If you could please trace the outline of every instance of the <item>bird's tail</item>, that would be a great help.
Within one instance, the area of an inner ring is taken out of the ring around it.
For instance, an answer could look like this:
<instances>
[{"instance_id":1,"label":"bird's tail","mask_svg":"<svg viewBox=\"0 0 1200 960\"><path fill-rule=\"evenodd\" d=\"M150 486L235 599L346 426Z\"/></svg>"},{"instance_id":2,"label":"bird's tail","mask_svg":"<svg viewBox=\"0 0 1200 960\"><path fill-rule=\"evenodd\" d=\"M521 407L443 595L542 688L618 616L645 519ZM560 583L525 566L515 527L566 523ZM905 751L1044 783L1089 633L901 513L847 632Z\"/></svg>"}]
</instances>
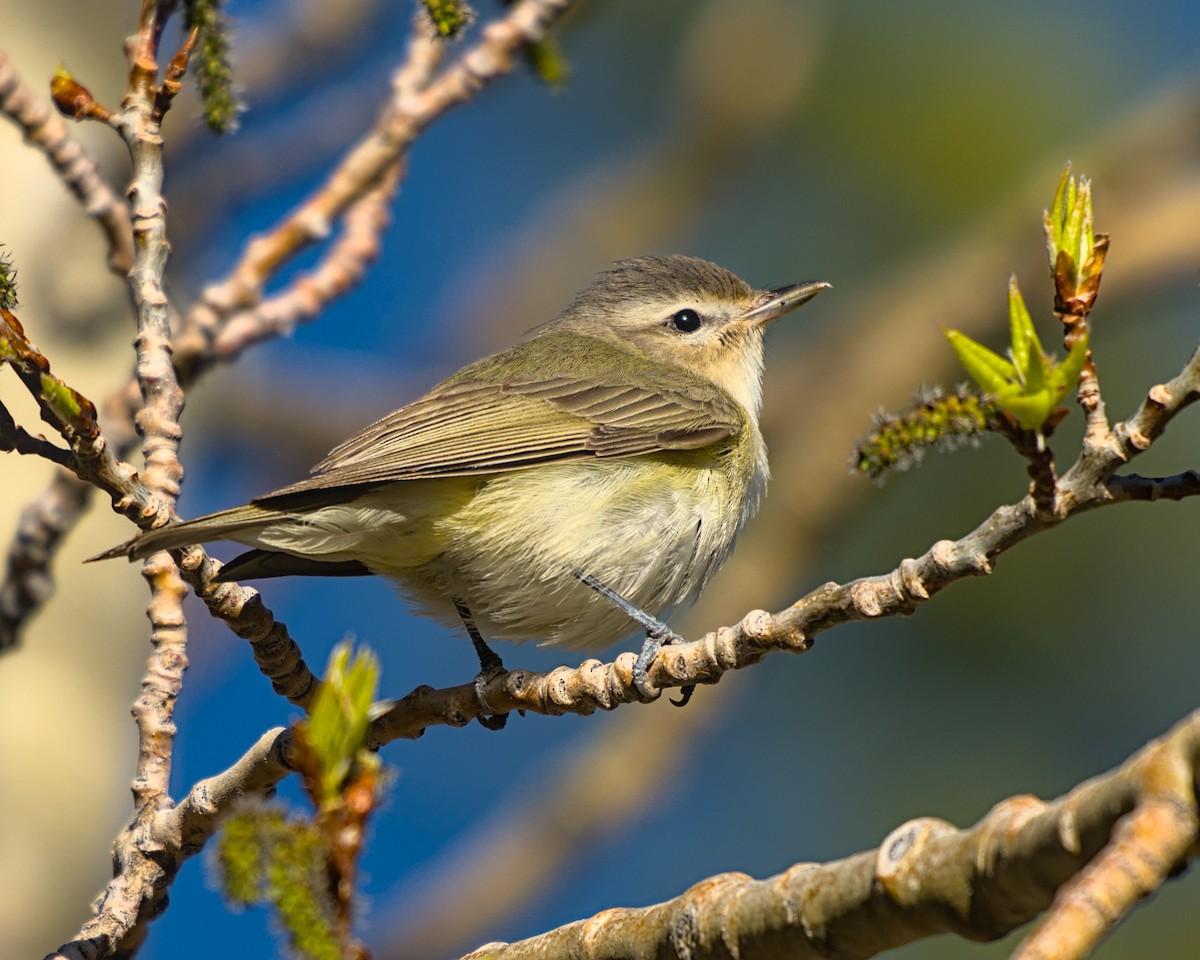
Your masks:
<instances>
[{"instance_id":1,"label":"bird's tail","mask_svg":"<svg viewBox=\"0 0 1200 960\"><path fill-rule=\"evenodd\" d=\"M245 536L281 519L282 515L279 511L252 505L244 505L186 521L170 524L141 534L133 539L90 558L85 563L124 556L131 560L142 559L157 551L177 548L193 544L229 539L245 542Z\"/></svg>"}]
</instances>

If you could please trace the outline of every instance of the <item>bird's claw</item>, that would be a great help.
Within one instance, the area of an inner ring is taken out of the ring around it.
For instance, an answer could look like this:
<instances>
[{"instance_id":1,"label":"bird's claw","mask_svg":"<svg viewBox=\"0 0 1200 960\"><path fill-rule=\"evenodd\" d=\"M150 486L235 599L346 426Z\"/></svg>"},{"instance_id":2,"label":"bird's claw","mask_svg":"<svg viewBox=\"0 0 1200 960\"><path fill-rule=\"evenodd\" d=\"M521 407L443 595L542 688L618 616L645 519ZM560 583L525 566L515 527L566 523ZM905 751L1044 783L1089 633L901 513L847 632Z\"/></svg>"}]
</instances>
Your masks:
<instances>
[{"instance_id":1,"label":"bird's claw","mask_svg":"<svg viewBox=\"0 0 1200 960\"><path fill-rule=\"evenodd\" d=\"M633 670L633 684L643 699L648 700L656 699L662 691L649 680L648 668L663 646L686 642L684 639L660 622L655 625L648 630L646 639L637 658ZM669 700L674 706L683 707L689 702L695 690L696 684L688 684L681 687L679 698Z\"/></svg>"},{"instance_id":2,"label":"bird's claw","mask_svg":"<svg viewBox=\"0 0 1200 960\"><path fill-rule=\"evenodd\" d=\"M481 725L490 730L500 730L505 727L508 716L508 712L498 713L488 703L485 692L487 685L506 672L502 662L499 657L494 655L496 660L484 665L473 681L475 696L481 712L477 719Z\"/></svg>"},{"instance_id":3,"label":"bird's claw","mask_svg":"<svg viewBox=\"0 0 1200 960\"><path fill-rule=\"evenodd\" d=\"M579 569L572 571L575 577L615 605L646 630L646 639L634 665L632 676L633 684L643 701L653 701L662 692L650 682L648 668L662 646L686 642L683 638L670 629L666 624L623 597L601 581ZM689 702L695 690L695 683L682 686L680 698L670 700L675 705L681 707Z\"/></svg>"}]
</instances>

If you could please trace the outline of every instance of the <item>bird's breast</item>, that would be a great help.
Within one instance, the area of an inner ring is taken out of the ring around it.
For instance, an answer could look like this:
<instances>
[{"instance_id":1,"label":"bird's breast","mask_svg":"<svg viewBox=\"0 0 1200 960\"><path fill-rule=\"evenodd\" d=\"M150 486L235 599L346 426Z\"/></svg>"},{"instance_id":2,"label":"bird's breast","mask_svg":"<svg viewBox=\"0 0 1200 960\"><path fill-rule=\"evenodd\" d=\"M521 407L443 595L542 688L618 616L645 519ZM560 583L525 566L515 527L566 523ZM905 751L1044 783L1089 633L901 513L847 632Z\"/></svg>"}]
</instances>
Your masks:
<instances>
[{"instance_id":1,"label":"bird's breast","mask_svg":"<svg viewBox=\"0 0 1200 960\"><path fill-rule=\"evenodd\" d=\"M627 617L574 578L573 570L585 571L655 616L694 598L729 554L738 528L752 514L766 479L765 456L756 432L698 451L674 451L646 457L564 463L495 475L483 481L474 497L461 509L439 521L437 540L445 545L443 553L416 576L397 579L417 586L414 599L456 596L465 601L489 636L511 639L535 639L572 646L603 647L635 630Z\"/></svg>"}]
</instances>

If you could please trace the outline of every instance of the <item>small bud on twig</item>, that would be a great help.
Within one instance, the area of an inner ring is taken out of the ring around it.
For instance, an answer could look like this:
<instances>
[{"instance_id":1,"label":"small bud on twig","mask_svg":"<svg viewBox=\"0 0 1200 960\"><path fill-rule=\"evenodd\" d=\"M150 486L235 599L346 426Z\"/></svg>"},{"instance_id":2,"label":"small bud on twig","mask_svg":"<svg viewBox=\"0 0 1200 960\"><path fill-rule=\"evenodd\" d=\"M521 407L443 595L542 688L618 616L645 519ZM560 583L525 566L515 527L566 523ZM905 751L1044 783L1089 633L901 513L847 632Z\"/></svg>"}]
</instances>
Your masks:
<instances>
[{"instance_id":1,"label":"small bud on twig","mask_svg":"<svg viewBox=\"0 0 1200 960\"><path fill-rule=\"evenodd\" d=\"M50 84L52 99L60 113L75 120L94 119L111 125L117 120L112 112L98 104L89 90L77 81L65 67L60 65L55 71Z\"/></svg>"},{"instance_id":2,"label":"small bud on twig","mask_svg":"<svg viewBox=\"0 0 1200 960\"><path fill-rule=\"evenodd\" d=\"M1055 313L1084 317L1091 311L1097 293L1109 241L1108 235L1094 233L1090 180L1071 177L1069 162L1059 182L1051 208L1043 213L1049 265L1055 285Z\"/></svg>"},{"instance_id":3,"label":"small bud on twig","mask_svg":"<svg viewBox=\"0 0 1200 960\"><path fill-rule=\"evenodd\" d=\"M1087 436L1090 443L1102 443L1109 430L1096 370L1087 343L1089 336L1089 315L1094 305L1109 244L1109 235L1094 233L1090 180L1071 177L1069 162L1059 182L1051 208L1043 214L1049 263L1055 289L1054 312L1063 324L1063 343L1073 356L1078 348L1083 352L1077 399L1087 418Z\"/></svg>"}]
</instances>

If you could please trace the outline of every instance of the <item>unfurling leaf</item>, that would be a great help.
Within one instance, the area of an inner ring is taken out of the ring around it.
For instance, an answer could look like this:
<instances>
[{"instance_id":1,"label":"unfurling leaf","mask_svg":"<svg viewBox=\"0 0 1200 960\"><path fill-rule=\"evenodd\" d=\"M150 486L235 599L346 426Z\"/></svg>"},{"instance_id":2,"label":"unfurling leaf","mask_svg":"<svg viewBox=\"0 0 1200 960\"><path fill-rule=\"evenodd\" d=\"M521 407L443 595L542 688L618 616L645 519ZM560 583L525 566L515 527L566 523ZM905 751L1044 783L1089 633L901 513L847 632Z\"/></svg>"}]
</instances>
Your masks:
<instances>
[{"instance_id":1,"label":"unfurling leaf","mask_svg":"<svg viewBox=\"0 0 1200 960\"><path fill-rule=\"evenodd\" d=\"M1090 310L1097 294L1109 241L1108 235L1094 233L1092 197L1090 181L1083 177L1077 179L1070 175L1069 162L1060 180L1050 209L1044 212L1043 222L1046 235L1049 266L1056 290L1056 310L1084 317Z\"/></svg>"},{"instance_id":2,"label":"unfurling leaf","mask_svg":"<svg viewBox=\"0 0 1200 960\"><path fill-rule=\"evenodd\" d=\"M1043 427L1064 396L1075 387L1087 355L1087 335L1073 344L1067 358L1058 364L1045 354L1014 277L1009 285L1010 348L1011 362L956 330L944 330L945 334L967 372L997 407L1013 416L1024 430L1037 430Z\"/></svg>"}]
</instances>

